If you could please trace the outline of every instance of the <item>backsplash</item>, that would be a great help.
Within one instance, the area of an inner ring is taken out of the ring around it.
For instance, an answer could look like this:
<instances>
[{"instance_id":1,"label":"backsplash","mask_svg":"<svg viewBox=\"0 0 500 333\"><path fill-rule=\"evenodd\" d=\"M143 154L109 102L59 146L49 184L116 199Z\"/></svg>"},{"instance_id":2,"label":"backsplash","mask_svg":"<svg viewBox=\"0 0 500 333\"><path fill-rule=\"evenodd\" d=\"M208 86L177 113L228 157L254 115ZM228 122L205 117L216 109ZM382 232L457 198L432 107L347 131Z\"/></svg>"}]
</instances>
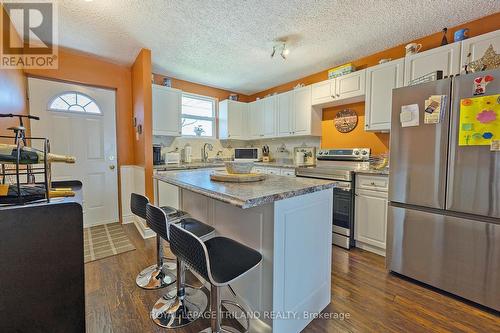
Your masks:
<instances>
[{"instance_id":1,"label":"backsplash","mask_svg":"<svg viewBox=\"0 0 500 333\"><path fill-rule=\"evenodd\" d=\"M264 145L269 145L271 158L275 158L277 149L284 145L288 153L288 158L293 159L293 148L304 145L310 147L314 147L319 148L322 140L318 137L299 137L283 138L256 140L252 141L228 140L222 140L210 138L195 138L179 137L157 136L153 136L153 144L162 144L162 153L183 149L188 143L192 148L193 160L201 160L201 149L205 143L209 143L213 145L213 150L208 152L210 158L214 158L220 150L224 159L229 159L234 157L234 148L241 147L257 147L261 148Z\"/></svg>"}]
</instances>

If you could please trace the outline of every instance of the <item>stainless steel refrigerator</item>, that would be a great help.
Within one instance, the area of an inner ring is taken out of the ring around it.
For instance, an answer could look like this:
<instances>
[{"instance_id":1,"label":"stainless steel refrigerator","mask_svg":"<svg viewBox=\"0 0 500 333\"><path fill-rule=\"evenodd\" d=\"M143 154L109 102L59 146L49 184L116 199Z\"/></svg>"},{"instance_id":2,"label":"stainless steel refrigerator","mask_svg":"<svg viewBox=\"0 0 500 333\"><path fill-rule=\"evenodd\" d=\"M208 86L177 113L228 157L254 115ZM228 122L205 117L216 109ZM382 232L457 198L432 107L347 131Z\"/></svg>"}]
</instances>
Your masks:
<instances>
[{"instance_id":1,"label":"stainless steel refrigerator","mask_svg":"<svg viewBox=\"0 0 500 333\"><path fill-rule=\"evenodd\" d=\"M500 151L495 151L488 145L464 145L458 143L465 130L476 136L481 134L474 133L474 125L460 120L461 104L479 101L477 97L492 96L488 102L500 103L493 95L500 95L500 69L484 72L460 76L393 90L390 148L390 172L387 243L387 266L390 270L488 307L500 311ZM424 124L425 100L433 95L446 95L441 106L442 117L440 122L435 124ZM409 107L419 117L418 126L402 127L403 122L408 125L408 117L401 117L402 109ZM488 75L490 80L484 88L484 95L475 96L474 92L479 88L475 80ZM500 112L496 112L496 121L491 113L486 114L483 123L500 124ZM467 144L472 143L466 135Z\"/></svg>"}]
</instances>

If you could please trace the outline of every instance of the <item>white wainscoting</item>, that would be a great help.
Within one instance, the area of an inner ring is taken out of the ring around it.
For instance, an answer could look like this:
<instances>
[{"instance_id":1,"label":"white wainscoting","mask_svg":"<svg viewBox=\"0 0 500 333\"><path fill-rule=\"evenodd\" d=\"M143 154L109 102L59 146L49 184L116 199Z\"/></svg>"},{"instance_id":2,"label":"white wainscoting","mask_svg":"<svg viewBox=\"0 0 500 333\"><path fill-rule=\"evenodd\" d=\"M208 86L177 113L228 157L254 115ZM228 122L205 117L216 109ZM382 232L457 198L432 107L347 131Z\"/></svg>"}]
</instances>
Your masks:
<instances>
[{"instance_id":1,"label":"white wainscoting","mask_svg":"<svg viewBox=\"0 0 500 333\"><path fill-rule=\"evenodd\" d=\"M129 223L134 223L139 232L144 239L154 237L155 233L151 229L146 226L145 220L138 217L133 214L130 209L130 199L131 193L136 193L144 195L145 191L145 172L143 167L132 165L123 165L120 170L121 178L121 193L122 215L122 220L124 224Z\"/></svg>"}]
</instances>

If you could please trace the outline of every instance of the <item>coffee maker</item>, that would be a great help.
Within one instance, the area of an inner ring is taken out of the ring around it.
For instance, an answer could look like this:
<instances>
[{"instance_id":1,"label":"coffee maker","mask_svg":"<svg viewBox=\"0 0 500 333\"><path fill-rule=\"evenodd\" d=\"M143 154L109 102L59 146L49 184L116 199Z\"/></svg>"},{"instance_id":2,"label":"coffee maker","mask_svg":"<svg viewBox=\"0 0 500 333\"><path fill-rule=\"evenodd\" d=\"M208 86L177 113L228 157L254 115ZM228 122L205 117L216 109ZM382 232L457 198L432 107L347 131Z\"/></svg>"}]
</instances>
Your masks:
<instances>
[{"instance_id":1,"label":"coffee maker","mask_svg":"<svg viewBox=\"0 0 500 333\"><path fill-rule=\"evenodd\" d=\"M163 158L162 160L161 146L162 145L153 145L153 165L160 165L165 164L165 162Z\"/></svg>"}]
</instances>

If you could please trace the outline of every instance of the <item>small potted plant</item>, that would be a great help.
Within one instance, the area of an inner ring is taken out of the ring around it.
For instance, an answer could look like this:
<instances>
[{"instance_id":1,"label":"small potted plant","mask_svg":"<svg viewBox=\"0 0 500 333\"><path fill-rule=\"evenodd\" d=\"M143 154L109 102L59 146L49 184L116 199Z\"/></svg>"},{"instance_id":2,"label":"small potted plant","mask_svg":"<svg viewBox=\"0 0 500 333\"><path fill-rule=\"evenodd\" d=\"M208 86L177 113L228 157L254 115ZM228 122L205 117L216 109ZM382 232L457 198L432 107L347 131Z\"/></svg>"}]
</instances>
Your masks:
<instances>
[{"instance_id":1,"label":"small potted plant","mask_svg":"<svg viewBox=\"0 0 500 333\"><path fill-rule=\"evenodd\" d=\"M196 136L201 136L205 131L202 127L202 125L199 125L194 128L194 133L195 131Z\"/></svg>"}]
</instances>

